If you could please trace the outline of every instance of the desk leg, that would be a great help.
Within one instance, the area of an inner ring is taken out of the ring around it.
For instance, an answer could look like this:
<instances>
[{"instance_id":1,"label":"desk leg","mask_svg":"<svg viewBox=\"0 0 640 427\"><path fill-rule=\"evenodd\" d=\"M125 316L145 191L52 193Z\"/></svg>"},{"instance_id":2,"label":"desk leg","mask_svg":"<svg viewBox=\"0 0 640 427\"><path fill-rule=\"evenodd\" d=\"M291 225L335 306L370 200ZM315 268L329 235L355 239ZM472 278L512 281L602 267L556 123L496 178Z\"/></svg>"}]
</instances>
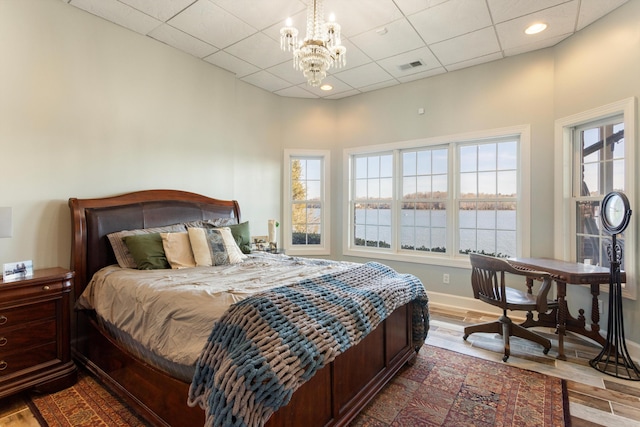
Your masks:
<instances>
[{"instance_id":1,"label":"desk leg","mask_svg":"<svg viewBox=\"0 0 640 427\"><path fill-rule=\"evenodd\" d=\"M599 310L599 306L598 299L599 295L600 285L596 284L591 284L592 302L592 318L591 331L599 334L600 327L599 326L600 315Z\"/></svg>"},{"instance_id":2,"label":"desk leg","mask_svg":"<svg viewBox=\"0 0 640 427\"><path fill-rule=\"evenodd\" d=\"M557 327L558 341L558 360L567 360L564 350L564 337L566 333L566 327L568 308L566 301L566 283L561 281L556 281L557 289L557 296L559 308L558 309Z\"/></svg>"}]
</instances>

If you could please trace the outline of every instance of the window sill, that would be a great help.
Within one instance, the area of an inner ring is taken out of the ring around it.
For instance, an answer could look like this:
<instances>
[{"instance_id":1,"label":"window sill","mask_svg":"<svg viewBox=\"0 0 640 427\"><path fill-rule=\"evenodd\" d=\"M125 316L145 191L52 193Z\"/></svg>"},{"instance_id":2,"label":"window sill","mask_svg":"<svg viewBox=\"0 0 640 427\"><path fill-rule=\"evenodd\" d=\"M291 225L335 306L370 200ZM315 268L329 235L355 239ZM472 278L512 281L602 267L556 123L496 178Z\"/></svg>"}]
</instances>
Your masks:
<instances>
[{"instance_id":1,"label":"window sill","mask_svg":"<svg viewBox=\"0 0 640 427\"><path fill-rule=\"evenodd\" d=\"M421 264L459 268L470 268L469 258L465 256L455 257L451 257L447 255L438 255L432 254L428 255L420 254L418 255L407 252L377 251L351 248L343 251L343 255L364 258L385 260L407 262Z\"/></svg>"}]
</instances>

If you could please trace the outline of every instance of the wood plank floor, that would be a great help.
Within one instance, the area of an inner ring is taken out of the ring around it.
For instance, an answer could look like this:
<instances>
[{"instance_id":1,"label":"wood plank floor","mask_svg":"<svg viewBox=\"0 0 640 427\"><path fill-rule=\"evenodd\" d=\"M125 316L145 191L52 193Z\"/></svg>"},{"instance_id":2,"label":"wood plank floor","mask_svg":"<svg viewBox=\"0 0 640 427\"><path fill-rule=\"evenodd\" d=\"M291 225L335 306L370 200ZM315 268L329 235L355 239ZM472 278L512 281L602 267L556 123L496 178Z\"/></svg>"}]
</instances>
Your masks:
<instances>
[{"instance_id":1,"label":"wood plank floor","mask_svg":"<svg viewBox=\"0 0 640 427\"><path fill-rule=\"evenodd\" d=\"M600 348L594 344L573 336L566 336L565 349L568 361L557 361L557 340L551 329L535 329L552 340L553 347L548 355L544 355L540 346L518 338L511 338L511 356L507 364L567 379L570 403L571 423L575 427L610 426L640 426L640 382L620 379L603 374L590 367L588 361L598 354ZM443 307L432 304L430 308L431 312L431 327L427 341L428 344L502 363L503 348L501 336L494 334L472 334L466 342L462 339L464 325L496 320L495 316ZM0 400L0 427L30 427L39 425L21 396Z\"/></svg>"}]
</instances>

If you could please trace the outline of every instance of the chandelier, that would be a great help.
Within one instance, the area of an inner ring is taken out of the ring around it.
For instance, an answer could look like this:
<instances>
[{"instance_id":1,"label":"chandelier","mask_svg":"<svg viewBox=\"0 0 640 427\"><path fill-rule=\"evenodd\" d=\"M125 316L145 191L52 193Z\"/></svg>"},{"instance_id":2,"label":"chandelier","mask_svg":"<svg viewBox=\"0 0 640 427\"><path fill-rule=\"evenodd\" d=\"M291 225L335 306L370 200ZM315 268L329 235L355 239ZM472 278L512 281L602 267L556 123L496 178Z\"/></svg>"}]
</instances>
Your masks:
<instances>
[{"instance_id":1,"label":"chandelier","mask_svg":"<svg viewBox=\"0 0 640 427\"><path fill-rule=\"evenodd\" d=\"M329 17L329 22L325 23L323 16L323 5L322 0L310 0L307 10L307 31L304 40L298 44L298 30L292 26L291 18L287 18L286 25L280 30L282 50L289 51L293 50L293 61L295 70L302 70L308 84L314 87L318 87L326 76L327 70L333 66L340 68L345 65L346 48L341 45L340 30L340 25L335 22L333 15Z\"/></svg>"}]
</instances>

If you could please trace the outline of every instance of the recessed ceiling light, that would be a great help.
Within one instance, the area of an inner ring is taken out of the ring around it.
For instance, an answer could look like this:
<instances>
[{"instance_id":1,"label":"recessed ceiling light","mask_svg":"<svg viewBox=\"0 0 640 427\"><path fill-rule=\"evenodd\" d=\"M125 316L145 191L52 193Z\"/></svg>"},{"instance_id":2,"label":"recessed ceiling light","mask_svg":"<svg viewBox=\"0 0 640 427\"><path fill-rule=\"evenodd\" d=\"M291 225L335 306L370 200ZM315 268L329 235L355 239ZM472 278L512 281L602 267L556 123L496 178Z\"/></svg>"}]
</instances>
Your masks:
<instances>
[{"instance_id":1,"label":"recessed ceiling light","mask_svg":"<svg viewBox=\"0 0 640 427\"><path fill-rule=\"evenodd\" d=\"M543 23L535 23L526 28L525 31L526 34L531 35L539 33L543 31L547 28L547 24Z\"/></svg>"},{"instance_id":2,"label":"recessed ceiling light","mask_svg":"<svg viewBox=\"0 0 640 427\"><path fill-rule=\"evenodd\" d=\"M329 91L333 89L333 88L334 87L329 84L324 84L319 88L324 91Z\"/></svg>"}]
</instances>

